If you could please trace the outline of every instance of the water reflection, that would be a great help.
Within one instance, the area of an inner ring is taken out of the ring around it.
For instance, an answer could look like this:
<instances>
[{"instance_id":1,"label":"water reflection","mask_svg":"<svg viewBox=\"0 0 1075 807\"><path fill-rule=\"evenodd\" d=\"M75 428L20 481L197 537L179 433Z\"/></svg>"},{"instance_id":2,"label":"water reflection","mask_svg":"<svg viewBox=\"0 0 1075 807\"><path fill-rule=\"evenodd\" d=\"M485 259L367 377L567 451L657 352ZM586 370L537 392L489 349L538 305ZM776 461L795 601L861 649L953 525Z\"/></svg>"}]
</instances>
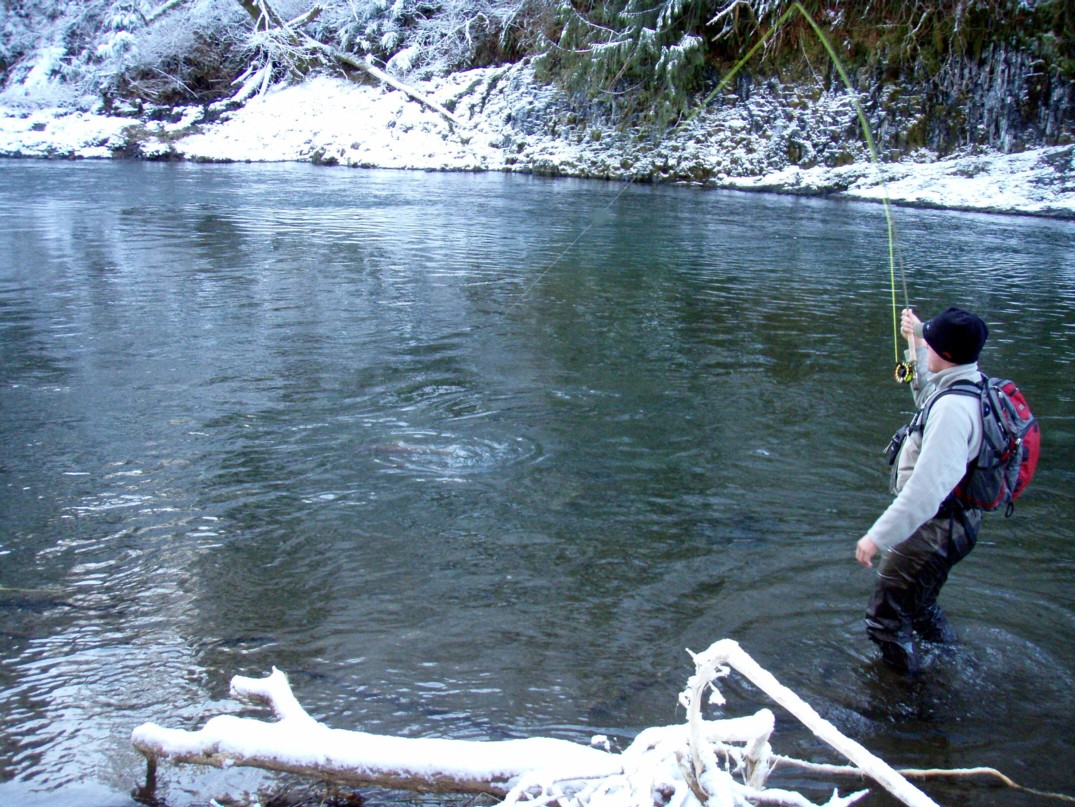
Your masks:
<instances>
[{"instance_id":1,"label":"water reflection","mask_svg":"<svg viewBox=\"0 0 1075 807\"><path fill-rule=\"evenodd\" d=\"M997 324L987 363L1018 374L1043 422L1047 448L1032 494L1012 521L991 520L981 545L945 589L948 610L964 635L958 654L931 659L929 677L912 687L883 678L859 624L871 580L851 562L850 544L888 500L878 451L909 403L889 381L892 351L883 215L877 206L501 176L421 175L283 166L0 163L0 368L0 633L0 800L121 804L142 773L128 733L145 719L189 727L240 707L226 698L229 677L284 668L309 711L342 728L480 738L608 733L622 746L642 726L680 721L675 699L689 668L685 652L731 636L846 731L900 765L1012 765L1037 786L1070 787L1070 775L1034 753L1045 742L1056 759L1070 757L1073 604L1069 589L1075 408L1065 368L1072 363L1075 235L1067 223L899 210L903 256L915 296L926 312L958 299ZM256 773L168 772L168 804L185 805L258 783ZM816 740L780 716L781 752L825 757ZM769 703L733 678L728 698L739 713ZM83 780L107 795L72 795ZM576 250L565 249L595 220Z\"/></svg>"}]
</instances>

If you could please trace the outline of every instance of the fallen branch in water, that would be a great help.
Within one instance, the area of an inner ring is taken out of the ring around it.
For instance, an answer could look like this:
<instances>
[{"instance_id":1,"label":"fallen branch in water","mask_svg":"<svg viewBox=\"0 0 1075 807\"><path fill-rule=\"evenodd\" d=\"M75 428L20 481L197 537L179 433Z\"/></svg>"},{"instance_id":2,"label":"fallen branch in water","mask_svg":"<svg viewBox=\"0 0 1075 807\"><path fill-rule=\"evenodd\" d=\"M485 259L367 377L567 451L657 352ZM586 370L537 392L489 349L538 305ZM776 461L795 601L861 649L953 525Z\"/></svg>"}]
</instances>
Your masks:
<instances>
[{"instance_id":1,"label":"fallen branch in water","mask_svg":"<svg viewBox=\"0 0 1075 807\"><path fill-rule=\"evenodd\" d=\"M1016 782L995 768L987 767L975 767L973 768L945 769L901 769L900 773L906 777L915 778L945 778L987 776L997 779L1007 787L1037 796L1054 799L1070 803L1075 803L1075 797L1061 793L1040 790L1021 785Z\"/></svg>"},{"instance_id":2,"label":"fallen branch in water","mask_svg":"<svg viewBox=\"0 0 1075 807\"><path fill-rule=\"evenodd\" d=\"M844 735L797 695L779 683L773 675L759 665L734 641L723 639L695 658L696 667L713 679L725 664L734 668L796 717L816 735L853 762L863 773L881 784L904 803L913 807L935 805L931 799L908 782L903 776L858 743Z\"/></svg>"},{"instance_id":3,"label":"fallen branch in water","mask_svg":"<svg viewBox=\"0 0 1075 807\"><path fill-rule=\"evenodd\" d=\"M487 742L440 739L408 739L332 729L311 718L297 701L284 674L276 669L264 680L235 676L231 691L236 697L268 704L277 719L273 723L225 715L212 718L198 732L169 729L146 723L132 732L132 743L149 761L148 791L155 786L157 759L222 767L242 765L309 776L348 786L367 785L428 792L486 793L502 798L506 807L517 805L572 807L706 807L775 804L802 807L813 803L795 792L765 786L776 761L768 742L774 726L773 713L765 708L750 716L718 720L704 720L700 711L708 689L711 701L724 703L714 683L735 668L858 766L854 771L875 780L910 807L935 807L934 802L881 760L845 736L755 662L735 641L725 640L694 656L696 669L680 699L688 709L688 724L644 729L621 755L563 740L540 738ZM848 806L869 792L864 790L842 797L835 790L828 807Z\"/></svg>"}]
</instances>

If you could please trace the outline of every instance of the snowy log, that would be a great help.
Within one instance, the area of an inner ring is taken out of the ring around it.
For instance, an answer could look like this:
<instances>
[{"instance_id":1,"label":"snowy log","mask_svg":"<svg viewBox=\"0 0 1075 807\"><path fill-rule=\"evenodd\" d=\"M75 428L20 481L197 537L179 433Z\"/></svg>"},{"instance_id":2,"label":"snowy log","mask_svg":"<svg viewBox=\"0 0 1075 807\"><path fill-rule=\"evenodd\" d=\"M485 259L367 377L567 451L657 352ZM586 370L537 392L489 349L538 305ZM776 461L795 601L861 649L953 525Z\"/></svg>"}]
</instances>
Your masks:
<instances>
[{"instance_id":1,"label":"snowy log","mask_svg":"<svg viewBox=\"0 0 1075 807\"><path fill-rule=\"evenodd\" d=\"M189 732L146 724L134 730L131 741L146 757L221 767L249 766L319 778L351 786L369 785L428 792L468 792L506 796L521 774L533 770L538 760L562 773L583 778L607 775L620 769L616 755L563 740L537 738L481 743L448 739L411 739L332 729L312 719L293 696L285 674L275 668L269 677L258 680L237 676L232 680L232 694L239 698L267 703L279 720L273 723L224 715L213 718L199 731Z\"/></svg>"},{"instance_id":2,"label":"snowy log","mask_svg":"<svg viewBox=\"0 0 1075 807\"><path fill-rule=\"evenodd\" d=\"M150 23L187 1L188 0L165 0L160 6L144 15L144 20L146 24Z\"/></svg>"},{"instance_id":3,"label":"snowy log","mask_svg":"<svg viewBox=\"0 0 1075 807\"><path fill-rule=\"evenodd\" d=\"M464 123L446 108L418 90L374 66L368 59L364 60L356 59L336 49L322 45L326 53L342 64L362 70L374 78L400 91L436 112L450 122L460 127L465 127Z\"/></svg>"},{"instance_id":4,"label":"snowy log","mask_svg":"<svg viewBox=\"0 0 1075 807\"><path fill-rule=\"evenodd\" d=\"M152 781L158 759L225 767L242 765L315 777L346 786L376 786L428 792L486 793L503 798L505 807L522 804L532 807L735 807L765 804L806 806L812 803L798 793L765 786L775 759L769 745L775 718L767 708L747 717L707 721L701 715L702 696L711 689L713 702L724 703L714 682L734 667L857 765L856 771L879 782L904 803L916 807L935 807L934 803L889 766L838 731L761 667L733 641L723 640L695 657L696 670L681 698L688 709L688 724L644 729L621 755L563 740L540 738L485 742L444 739L409 739L332 729L311 718L295 698L284 674L276 669L264 680L235 676L231 689L235 697L268 704L277 719L272 723L226 715L212 718L198 731L182 731L144 724L132 732L132 742L148 759ZM828 806L850 805L868 791L842 796L834 792Z\"/></svg>"}]
</instances>

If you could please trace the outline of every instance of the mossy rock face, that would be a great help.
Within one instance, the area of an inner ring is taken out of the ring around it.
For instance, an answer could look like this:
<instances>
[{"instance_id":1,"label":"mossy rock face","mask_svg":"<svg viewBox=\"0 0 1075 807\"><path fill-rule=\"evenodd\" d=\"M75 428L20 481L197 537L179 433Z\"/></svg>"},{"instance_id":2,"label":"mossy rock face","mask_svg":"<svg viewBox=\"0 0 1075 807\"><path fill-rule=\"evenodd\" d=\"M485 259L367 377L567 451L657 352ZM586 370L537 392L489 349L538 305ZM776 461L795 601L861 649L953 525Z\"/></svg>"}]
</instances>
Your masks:
<instances>
[{"instance_id":1,"label":"mossy rock face","mask_svg":"<svg viewBox=\"0 0 1075 807\"><path fill-rule=\"evenodd\" d=\"M880 151L928 148L944 153L986 139L986 145L1003 148L1017 140L1049 146L1071 136L1075 123L1071 100L1075 95L1075 62L1067 45L1075 28L1075 5L1068 0L992 0L980 3L944 0L924 16L920 4L887 3L851 8L834 15L807 3L872 118L881 121ZM844 89L841 74L805 15L785 15L786 5L747 1L749 11L728 20L722 33L691 28L686 33L708 37L703 64L683 63L697 72L697 83L712 88L766 35L764 51L754 56L710 104L751 103L762 88L783 97L784 107L804 109L818 104L824 95ZM663 79L638 73L617 97L617 103L631 109L633 91L652 100L632 107L645 121L665 120L670 113L661 105L679 103L657 91ZM612 0L575 15L600 15L605 27L577 27L582 36L606 35L626 8L625 0ZM686 0L682 20L705 21L697 0ZM693 89L687 74L672 94L681 101ZM564 58L561 70L581 54L609 53L580 47ZM594 75L618 76L623 64L611 65ZM647 13L656 14L669 3L657 2ZM787 157L795 163L804 157L791 150ZM844 139L862 136L846 132ZM967 91L958 99L956 89Z\"/></svg>"},{"instance_id":2,"label":"mossy rock face","mask_svg":"<svg viewBox=\"0 0 1075 807\"><path fill-rule=\"evenodd\" d=\"M839 151L832 159L832 163L833 167L839 167L853 164L856 162L854 155L847 151Z\"/></svg>"},{"instance_id":3,"label":"mossy rock face","mask_svg":"<svg viewBox=\"0 0 1075 807\"><path fill-rule=\"evenodd\" d=\"M922 116L915 121L911 126L904 131L903 135L900 139L900 144L904 149L912 151L925 147L928 141L929 129L929 118L926 116Z\"/></svg>"},{"instance_id":4,"label":"mossy rock face","mask_svg":"<svg viewBox=\"0 0 1075 807\"><path fill-rule=\"evenodd\" d=\"M531 164L531 171L534 175L549 177L556 177L568 175L564 170L564 166L551 159L542 158L534 160Z\"/></svg>"},{"instance_id":5,"label":"mossy rock face","mask_svg":"<svg viewBox=\"0 0 1075 807\"><path fill-rule=\"evenodd\" d=\"M814 167L818 164L817 152L813 146L795 139L789 139L785 146L785 151L788 162L793 165L806 169Z\"/></svg>"}]
</instances>

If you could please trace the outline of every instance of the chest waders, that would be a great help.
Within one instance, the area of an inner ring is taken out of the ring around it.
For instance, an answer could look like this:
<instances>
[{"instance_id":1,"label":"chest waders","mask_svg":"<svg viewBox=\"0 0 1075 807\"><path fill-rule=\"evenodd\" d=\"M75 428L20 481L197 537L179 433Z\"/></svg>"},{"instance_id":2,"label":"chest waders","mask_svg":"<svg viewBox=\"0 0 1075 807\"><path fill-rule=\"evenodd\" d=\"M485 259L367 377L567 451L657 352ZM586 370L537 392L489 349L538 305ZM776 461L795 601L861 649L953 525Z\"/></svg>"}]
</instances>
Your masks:
<instances>
[{"instance_id":1,"label":"chest waders","mask_svg":"<svg viewBox=\"0 0 1075 807\"><path fill-rule=\"evenodd\" d=\"M981 510L963 507L952 492L946 497L936 514L921 526L908 538L885 553L879 565L876 583L867 608L866 629L868 636L879 645L883 659L902 673L915 674L921 667L921 654L917 643L944 644L955 642L955 632L936 600L953 566L969 554L975 546L982 516ZM894 436L887 450L890 462L895 466L900 449L910 433L923 431L928 404Z\"/></svg>"},{"instance_id":2,"label":"chest waders","mask_svg":"<svg viewBox=\"0 0 1075 807\"><path fill-rule=\"evenodd\" d=\"M946 501L936 515L916 530L910 537L887 552L880 563L876 583L867 608L866 623L867 634L879 646L884 659L899 671L914 675L922 665L918 641L934 644L952 643L957 638L937 600L952 567L969 554L975 545L981 518L981 511L964 509Z\"/></svg>"}]
</instances>

